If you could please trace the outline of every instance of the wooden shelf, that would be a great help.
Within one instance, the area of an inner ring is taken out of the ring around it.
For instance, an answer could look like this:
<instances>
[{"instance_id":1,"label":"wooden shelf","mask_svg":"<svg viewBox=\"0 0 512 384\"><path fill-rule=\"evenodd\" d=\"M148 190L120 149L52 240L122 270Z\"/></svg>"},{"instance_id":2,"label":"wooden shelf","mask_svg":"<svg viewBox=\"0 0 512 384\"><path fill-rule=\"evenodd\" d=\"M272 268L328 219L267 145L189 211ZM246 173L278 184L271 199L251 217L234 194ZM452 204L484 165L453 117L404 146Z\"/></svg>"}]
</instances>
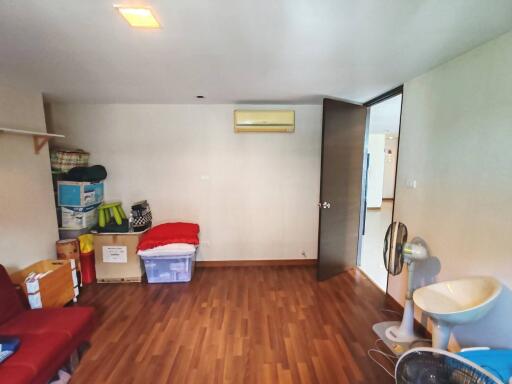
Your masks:
<instances>
[{"instance_id":1,"label":"wooden shelf","mask_svg":"<svg viewBox=\"0 0 512 384\"><path fill-rule=\"evenodd\" d=\"M6 128L0 127L0 133L12 134L32 136L33 140L35 154L39 154L40 151L43 147L48 141L49 139L54 138L65 138L65 136L58 134L54 134L43 132L23 130L14 129L10 128Z\"/></svg>"}]
</instances>

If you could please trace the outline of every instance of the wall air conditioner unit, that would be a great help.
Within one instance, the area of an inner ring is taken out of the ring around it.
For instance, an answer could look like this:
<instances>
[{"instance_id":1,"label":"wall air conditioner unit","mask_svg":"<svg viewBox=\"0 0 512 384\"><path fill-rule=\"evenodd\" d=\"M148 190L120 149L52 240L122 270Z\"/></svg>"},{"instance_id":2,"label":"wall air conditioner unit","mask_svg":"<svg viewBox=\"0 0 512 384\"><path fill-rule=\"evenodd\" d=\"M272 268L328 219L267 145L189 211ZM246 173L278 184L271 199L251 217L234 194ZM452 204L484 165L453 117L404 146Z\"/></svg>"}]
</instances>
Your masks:
<instances>
[{"instance_id":1,"label":"wall air conditioner unit","mask_svg":"<svg viewBox=\"0 0 512 384\"><path fill-rule=\"evenodd\" d=\"M290 133L295 131L295 114L293 110L234 110L234 126L235 132L285 132Z\"/></svg>"}]
</instances>

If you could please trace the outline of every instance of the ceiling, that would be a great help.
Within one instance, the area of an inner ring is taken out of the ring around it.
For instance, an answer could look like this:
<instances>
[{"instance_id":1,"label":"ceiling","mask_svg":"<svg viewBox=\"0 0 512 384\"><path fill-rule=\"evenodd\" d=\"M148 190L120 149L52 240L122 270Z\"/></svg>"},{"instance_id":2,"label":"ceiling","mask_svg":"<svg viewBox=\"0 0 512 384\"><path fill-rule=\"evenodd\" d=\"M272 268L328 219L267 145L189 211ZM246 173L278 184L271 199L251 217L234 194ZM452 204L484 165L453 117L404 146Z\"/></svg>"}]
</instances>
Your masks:
<instances>
[{"instance_id":1,"label":"ceiling","mask_svg":"<svg viewBox=\"0 0 512 384\"><path fill-rule=\"evenodd\" d=\"M318 103L323 95L363 102L416 76L439 64L512 29L512 1L508 0L172 0L137 1L137 5L150 4L164 27L159 30L138 30L130 28L113 7L113 3L103 0L15 0L0 1L0 84L28 88L43 92L46 98L52 101L117 103ZM205 100L196 100L195 95L205 95ZM119 1L123 4L135 4L132 0Z\"/></svg>"}]
</instances>

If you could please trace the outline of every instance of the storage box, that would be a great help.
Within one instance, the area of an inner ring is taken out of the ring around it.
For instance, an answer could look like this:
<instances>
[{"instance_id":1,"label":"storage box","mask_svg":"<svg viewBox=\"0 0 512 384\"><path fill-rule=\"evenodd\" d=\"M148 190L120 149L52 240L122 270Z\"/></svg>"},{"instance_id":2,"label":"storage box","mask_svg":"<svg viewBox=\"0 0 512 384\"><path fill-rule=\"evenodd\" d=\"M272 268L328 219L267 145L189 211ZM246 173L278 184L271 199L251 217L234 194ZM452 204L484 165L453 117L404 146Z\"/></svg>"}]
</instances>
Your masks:
<instances>
[{"instance_id":1,"label":"storage box","mask_svg":"<svg viewBox=\"0 0 512 384\"><path fill-rule=\"evenodd\" d=\"M185 282L191 281L195 266L195 252L187 255L165 256L140 256L144 263L147 278L149 283L162 283Z\"/></svg>"},{"instance_id":2,"label":"storage box","mask_svg":"<svg viewBox=\"0 0 512 384\"><path fill-rule=\"evenodd\" d=\"M141 261L137 253L137 248L139 240L144 232L129 232L127 233L100 233L94 234L94 245L95 259L96 277L98 282L140 282L144 271L141 267Z\"/></svg>"},{"instance_id":3,"label":"storage box","mask_svg":"<svg viewBox=\"0 0 512 384\"><path fill-rule=\"evenodd\" d=\"M77 239L80 235L90 233L91 229L92 228L73 229L63 228L59 228L59 238L60 240L69 239Z\"/></svg>"},{"instance_id":4,"label":"storage box","mask_svg":"<svg viewBox=\"0 0 512 384\"><path fill-rule=\"evenodd\" d=\"M62 228L73 229L77 229L88 228L92 227L96 225L98 221L98 205L91 205L93 206L81 207L67 207L63 206L59 208L60 220L60 224Z\"/></svg>"},{"instance_id":5,"label":"storage box","mask_svg":"<svg viewBox=\"0 0 512 384\"><path fill-rule=\"evenodd\" d=\"M28 297L31 308L42 308L61 307L75 298L74 282L74 278L72 273L74 268L72 260L42 260L26 268L11 275L11 279L14 284L21 286L24 292ZM33 272L37 274L42 273L49 272L44 276L30 283L25 283L26 277Z\"/></svg>"},{"instance_id":6,"label":"storage box","mask_svg":"<svg viewBox=\"0 0 512 384\"><path fill-rule=\"evenodd\" d=\"M58 192L58 206L75 207L83 207L100 204L103 200L104 196L104 185L102 181L97 183L85 182L59 181L57 182Z\"/></svg>"}]
</instances>

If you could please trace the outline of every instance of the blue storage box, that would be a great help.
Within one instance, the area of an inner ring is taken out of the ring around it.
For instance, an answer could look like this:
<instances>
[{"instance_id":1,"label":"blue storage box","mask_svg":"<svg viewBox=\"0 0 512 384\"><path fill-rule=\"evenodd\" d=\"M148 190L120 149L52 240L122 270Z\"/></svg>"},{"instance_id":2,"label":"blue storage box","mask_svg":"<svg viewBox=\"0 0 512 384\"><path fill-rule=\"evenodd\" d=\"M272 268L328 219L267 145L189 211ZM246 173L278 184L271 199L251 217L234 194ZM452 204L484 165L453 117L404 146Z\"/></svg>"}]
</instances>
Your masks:
<instances>
[{"instance_id":1,"label":"blue storage box","mask_svg":"<svg viewBox=\"0 0 512 384\"><path fill-rule=\"evenodd\" d=\"M58 189L58 206L77 207L83 207L102 203L104 198L104 186L103 181L95 183L86 182L58 181L57 189Z\"/></svg>"},{"instance_id":2,"label":"blue storage box","mask_svg":"<svg viewBox=\"0 0 512 384\"><path fill-rule=\"evenodd\" d=\"M162 283L185 282L191 281L193 275L195 264L195 252L187 255L163 256L140 256L144 263L147 278L149 283Z\"/></svg>"},{"instance_id":3,"label":"blue storage box","mask_svg":"<svg viewBox=\"0 0 512 384\"><path fill-rule=\"evenodd\" d=\"M98 223L98 205L90 205L92 206L80 207L65 207L63 206L58 208L59 222L59 226L63 228L70 229L75 229L90 228L94 226Z\"/></svg>"}]
</instances>

